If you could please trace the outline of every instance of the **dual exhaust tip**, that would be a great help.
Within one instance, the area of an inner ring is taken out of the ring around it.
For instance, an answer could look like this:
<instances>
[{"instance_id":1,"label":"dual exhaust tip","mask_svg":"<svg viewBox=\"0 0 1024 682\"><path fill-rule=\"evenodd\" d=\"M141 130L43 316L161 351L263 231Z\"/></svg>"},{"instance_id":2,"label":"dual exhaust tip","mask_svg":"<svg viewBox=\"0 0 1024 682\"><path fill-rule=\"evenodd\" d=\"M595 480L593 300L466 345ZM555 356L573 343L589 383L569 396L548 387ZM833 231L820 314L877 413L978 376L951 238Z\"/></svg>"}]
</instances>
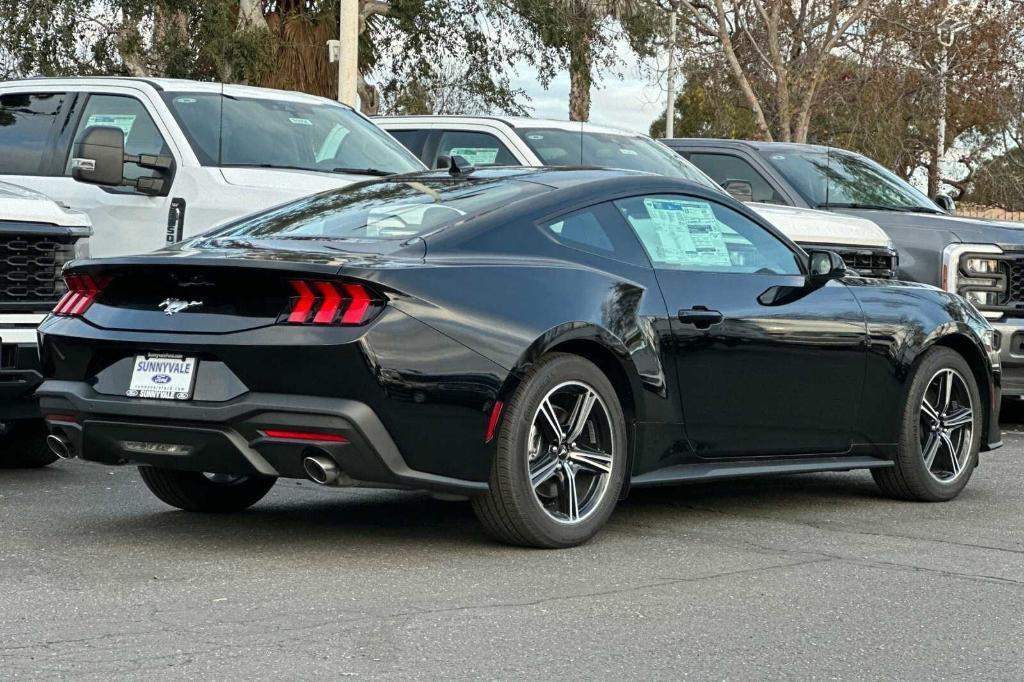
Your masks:
<instances>
[{"instance_id":1,"label":"dual exhaust tip","mask_svg":"<svg viewBox=\"0 0 1024 682\"><path fill-rule=\"evenodd\" d=\"M327 456L320 455L304 457L303 466L305 471L311 480L321 485L329 486L338 481L341 472L334 460ZM59 434L51 434L46 437L45 442L50 451L60 459L70 459L75 457L71 443L67 438Z\"/></svg>"}]
</instances>

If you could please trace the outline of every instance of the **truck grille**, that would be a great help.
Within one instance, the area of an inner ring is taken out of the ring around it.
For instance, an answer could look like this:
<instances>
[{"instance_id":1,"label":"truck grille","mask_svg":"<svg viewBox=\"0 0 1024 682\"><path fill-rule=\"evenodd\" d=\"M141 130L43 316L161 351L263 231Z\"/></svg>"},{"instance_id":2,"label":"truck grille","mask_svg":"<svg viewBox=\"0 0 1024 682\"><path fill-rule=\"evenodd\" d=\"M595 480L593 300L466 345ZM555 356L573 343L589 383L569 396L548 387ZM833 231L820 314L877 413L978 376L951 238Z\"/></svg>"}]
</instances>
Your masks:
<instances>
[{"instance_id":1,"label":"truck grille","mask_svg":"<svg viewBox=\"0 0 1024 682\"><path fill-rule=\"evenodd\" d=\"M1017 258L1012 260L1004 261L1008 268L1008 303L1011 305L1024 303L1024 258Z\"/></svg>"},{"instance_id":2,"label":"truck grille","mask_svg":"<svg viewBox=\"0 0 1024 682\"><path fill-rule=\"evenodd\" d=\"M61 268L74 254L74 237L42 237L23 235L0 235L0 309L35 310L42 312L49 311L65 291L64 283L60 276Z\"/></svg>"},{"instance_id":3,"label":"truck grille","mask_svg":"<svg viewBox=\"0 0 1024 682\"><path fill-rule=\"evenodd\" d=\"M839 248L833 248L842 257L847 267L866 277L889 279L895 278L895 263L894 254L889 251L876 251L860 249L855 250Z\"/></svg>"}]
</instances>

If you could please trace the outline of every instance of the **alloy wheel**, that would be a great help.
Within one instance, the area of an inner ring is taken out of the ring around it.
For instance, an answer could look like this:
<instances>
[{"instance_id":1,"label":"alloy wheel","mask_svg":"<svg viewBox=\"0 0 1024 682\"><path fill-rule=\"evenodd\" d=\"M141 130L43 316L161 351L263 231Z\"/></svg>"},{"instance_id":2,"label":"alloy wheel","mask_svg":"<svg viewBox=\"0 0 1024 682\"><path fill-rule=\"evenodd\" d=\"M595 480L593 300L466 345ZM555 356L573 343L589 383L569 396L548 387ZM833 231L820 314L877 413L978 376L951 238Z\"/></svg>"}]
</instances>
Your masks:
<instances>
[{"instance_id":1,"label":"alloy wheel","mask_svg":"<svg viewBox=\"0 0 1024 682\"><path fill-rule=\"evenodd\" d=\"M582 522L598 508L608 488L615 460L615 436L607 408L595 389L584 382L572 381L560 384L548 392L536 410L531 426L528 448L527 467L533 493L544 512L557 522L571 524Z\"/></svg>"},{"instance_id":2,"label":"alloy wheel","mask_svg":"<svg viewBox=\"0 0 1024 682\"><path fill-rule=\"evenodd\" d=\"M949 483L960 477L967 468L972 449L974 419L972 395L962 375L954 369L944 368L935 373L929 382L923 396L920 411L920 444L925 466L931 476L942 483Z\"/></svg>"}]
</instances>

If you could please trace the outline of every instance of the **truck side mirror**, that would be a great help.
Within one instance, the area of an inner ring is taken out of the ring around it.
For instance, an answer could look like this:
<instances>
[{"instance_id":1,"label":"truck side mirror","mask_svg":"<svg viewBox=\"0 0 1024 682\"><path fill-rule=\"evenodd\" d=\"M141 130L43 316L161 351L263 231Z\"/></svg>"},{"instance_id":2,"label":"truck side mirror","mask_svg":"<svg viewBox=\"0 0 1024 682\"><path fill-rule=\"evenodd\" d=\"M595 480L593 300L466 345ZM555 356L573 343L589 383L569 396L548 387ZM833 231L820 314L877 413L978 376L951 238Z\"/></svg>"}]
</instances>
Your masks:
<instances>
[{"instance_id":1,"label":"truck side mirror","mask_svg":"<svg viewBox=\"0 0 1024 682\"><path fill-rule=\"evenodd\" d=\"M949 194L937 194L934 198L935 202L942 210L951 215L955 215L956 211L956 205L954 200Z\"/></svg>"},{"instance_id":2,"label":"truck side mirror","mask_svg":"<svg viewBox=\"0 0 1024 682\"><path fill-rule=\"evenodd\" d=\"M726 180L722 185L723 189L731 196L739 201L744 203L753 201L753 190L750 182L741 180Z\"/></svg>"},{"instance_id":3,"label":"truck side mirror","mask_svg":"<svg viewBox=\"0 0 1024 682\"><path fill-rule=\"evenodd\" d=\"M72 177L77 181L84 183L111 186L119 186L123 185L124 153L124 133L120 128L109 126L94 126L86 129L74 143L71 163Z\"/></svg>"}]
</instances>

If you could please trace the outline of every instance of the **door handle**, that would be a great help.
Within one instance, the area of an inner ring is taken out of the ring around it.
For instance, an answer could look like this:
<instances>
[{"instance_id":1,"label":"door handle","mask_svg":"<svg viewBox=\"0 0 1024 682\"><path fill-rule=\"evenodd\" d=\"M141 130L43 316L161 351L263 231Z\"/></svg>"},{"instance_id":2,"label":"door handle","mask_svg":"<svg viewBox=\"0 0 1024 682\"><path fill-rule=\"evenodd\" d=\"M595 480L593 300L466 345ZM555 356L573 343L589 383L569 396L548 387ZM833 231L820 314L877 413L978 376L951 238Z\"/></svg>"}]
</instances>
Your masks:
<instances>
[{"instance_id":1,"label":"door handle","mask_svg":"<svg viewBox=\"0 0 1024 682\"><path fill-rule=\"evenodd\" d=\"M722 323L724 318L721 312L707 309L705 306L695 306L690 309L679 309L678 316L679 321L688 324L692 324L698 329L707 329L714 325Z\"/></svg>"}]
</instances>

